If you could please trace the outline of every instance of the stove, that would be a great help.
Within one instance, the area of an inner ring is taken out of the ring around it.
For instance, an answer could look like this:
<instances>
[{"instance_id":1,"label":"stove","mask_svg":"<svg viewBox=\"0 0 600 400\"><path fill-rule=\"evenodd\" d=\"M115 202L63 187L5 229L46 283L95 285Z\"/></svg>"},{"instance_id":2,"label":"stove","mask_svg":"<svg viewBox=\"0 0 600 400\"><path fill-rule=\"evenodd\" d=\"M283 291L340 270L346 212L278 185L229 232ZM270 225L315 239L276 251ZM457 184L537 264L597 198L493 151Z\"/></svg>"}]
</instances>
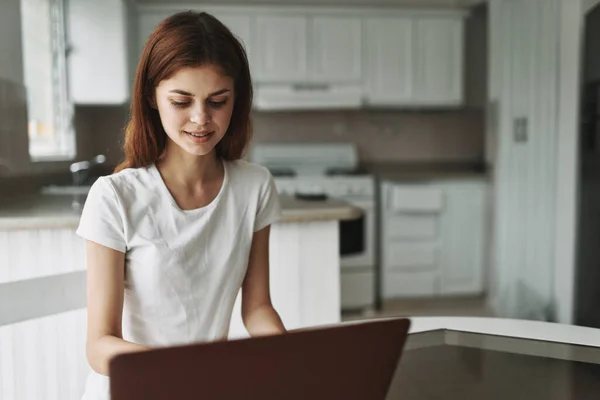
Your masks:
<instances>
[{"instance_id":1,"label":"stove","mask_svg":"<svg viewBox=\"0 0 600 400\"><path fill-rule=\"evenodd\" d=\"M376 193L375 178L359 164L358 152L354 143L262 143L254 146L250 155L251 161L264 166L270 170L279 193L290 195L309 201L321 201L328 198L335 198L343 200L362 209L363 215L360 221L340 221L341 289L342 297L341 301L343 310L368 310L375 307L375 289L376 259L375 255Z\"/></svg>"}]
</instances>

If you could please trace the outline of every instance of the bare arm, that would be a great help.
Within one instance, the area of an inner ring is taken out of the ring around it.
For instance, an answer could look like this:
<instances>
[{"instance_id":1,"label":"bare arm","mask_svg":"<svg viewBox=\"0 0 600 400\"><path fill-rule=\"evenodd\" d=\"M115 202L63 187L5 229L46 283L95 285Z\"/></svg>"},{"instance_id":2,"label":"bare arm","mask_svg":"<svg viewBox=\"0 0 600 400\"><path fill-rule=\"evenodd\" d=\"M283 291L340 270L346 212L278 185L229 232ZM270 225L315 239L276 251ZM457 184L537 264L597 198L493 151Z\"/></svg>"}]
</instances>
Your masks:
<instances>
[{"instance_id":1,"label":"bare arm","mask_svg":"<svg viewBox=\"0 0 600 400\"><path fill-rule=\"evenodd\" d=\"M286 332L285 328L278 314L273 307L271 302L269 284L269 246L270 226L254 233L247 272L242 287L242 317L245 326L251 336L256 336L276 334Z\"/></svg>"},{"instance_id":2,"label":"bare arm","mask_svg":"<svg viewBox=\"0 0 600 400\"><path fill-rule=\"evenodd\" d=\"M87 336L86 348L87 359L92 369L98 373L105 375L109 375L109 362L111 358L121 353L141 351L147 350L150 348L122 340L122 315L124 292L124 253L109 248L87 240L86 248L87 257Z\"/></svg>"}]
</instances>

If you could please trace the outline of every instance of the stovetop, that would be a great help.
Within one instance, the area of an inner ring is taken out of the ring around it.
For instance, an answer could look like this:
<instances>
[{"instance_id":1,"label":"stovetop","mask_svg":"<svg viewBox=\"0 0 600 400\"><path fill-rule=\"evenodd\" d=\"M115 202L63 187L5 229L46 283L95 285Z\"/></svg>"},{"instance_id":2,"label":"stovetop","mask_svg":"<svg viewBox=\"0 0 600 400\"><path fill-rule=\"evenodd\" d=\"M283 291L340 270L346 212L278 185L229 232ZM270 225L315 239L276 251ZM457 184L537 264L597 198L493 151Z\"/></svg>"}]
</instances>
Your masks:
<instances>
[{"instance_id":1,"label":"stovetop","mask_svg":"<svg viewBox=\"0 0 600 400\"><path fill-rule=\"evenodd\" d=\"M273 176L277 178L282 177L288 178L289 177L309 176L314 177L338 177L336 176L344 177L361 176L365 176L369 175L369 171L365 167L360 167L352 169L346 168L329 168L325 169L322 173L308 174L300 173L292 168L277 168L267 167Z\"/></svg>"}]
</instances>

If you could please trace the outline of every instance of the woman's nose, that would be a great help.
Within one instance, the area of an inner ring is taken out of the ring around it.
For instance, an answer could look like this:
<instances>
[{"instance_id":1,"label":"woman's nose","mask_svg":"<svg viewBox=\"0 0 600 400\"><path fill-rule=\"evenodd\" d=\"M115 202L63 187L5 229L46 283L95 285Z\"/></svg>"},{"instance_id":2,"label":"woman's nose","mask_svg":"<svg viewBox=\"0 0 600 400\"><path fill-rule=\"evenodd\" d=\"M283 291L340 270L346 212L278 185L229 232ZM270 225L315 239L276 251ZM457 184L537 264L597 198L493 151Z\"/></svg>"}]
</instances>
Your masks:
<instances>
[{"instance_id":1,"label":"woman's nose","mask_svg":"<svg viewBox=\"0 0 600 400\"><path fill-rule=\"evenodd\" d=\"M207 108L205 107L199 106L193 110L190 119L190 121L199 125L204 125L211 121L209 120L211 119L210 114Z\"/></svg>"}]
</instances>

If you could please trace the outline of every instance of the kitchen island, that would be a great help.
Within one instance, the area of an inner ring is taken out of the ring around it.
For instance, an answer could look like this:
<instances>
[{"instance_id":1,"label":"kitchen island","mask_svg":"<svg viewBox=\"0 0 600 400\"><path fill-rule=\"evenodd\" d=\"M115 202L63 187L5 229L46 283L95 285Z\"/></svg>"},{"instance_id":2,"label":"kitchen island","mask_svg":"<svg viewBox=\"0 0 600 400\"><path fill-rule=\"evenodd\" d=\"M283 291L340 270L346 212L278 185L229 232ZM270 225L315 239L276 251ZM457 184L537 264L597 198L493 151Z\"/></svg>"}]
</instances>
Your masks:
<instances>
[{"instance_id":1,"label":"kitchen island","mask_svg":"<svg viewBox=\"0 0 600 400\"><path fill-rule=\"evenodd\" d=\"M0 344L0 381L4 382L5 398L14 398L13 393L35 393L32 398L45 398L51 395L58 398L79 398L89 369L85 354L86 316L85 281L86 281L84 240L74 234L79 222L79 213L71 207L72 196L36 195L0 201ZM282 218L272 226L270 254L271 266L270 283L272 300L287 328L291 329L323 324L335 324L341 320L340 289L339 220L353 220L361 215L361 210L342 201L331 199L324 201L304 201L281 195ZM230 337L245 337L247 333L241 321L239 296L235 304L230 329ZM55 391L44 385L30 386L32 382L52 382Z\"/></svg>"},{"instance_id":2,"label":"kitchen island","mask_svg":"<svg viewBox=\"0 0 600 400\"><path fill-rule=\"evenodd\" d=\"M280 220L272 226L270 252L270 280L272 301L279 312L286 327L294 328L339 322L341 318L340 291L339 221L360 218L361 210L342 201L334 199L314 201L300 200L288 195L280 195L282 214ZM71 206L72 196L38 195L5 200L0 205L0 285L5 285L17 281L31 280L32 284L41 286L50 283L39 277L53 277L52 284L56 285L56 295L60 296L58 275L63 275L68 282L85 282L85 256L83 240L74 234L81 214ZM75 291L81 295L74 296L71 292L71 300L49 298L48 290L53 291L46 286L43 290L25 290L21 293L35 293L27 299L9 299L22 305L24 315L43 317L38 310L49 309L56 311L57 307L39 307L39 304L58 301L62 304L71 303L63 312L85 307L84 289L79 288ZM231 322L231 336L238 337L247 335L240 318L239 295ZM22 319L13 315L6 323L16 322ZM1 298L3 292L0 287L0 303L8 299ZM40 293L39 299L34 294Z\"/></svg>"}]
</instances>

